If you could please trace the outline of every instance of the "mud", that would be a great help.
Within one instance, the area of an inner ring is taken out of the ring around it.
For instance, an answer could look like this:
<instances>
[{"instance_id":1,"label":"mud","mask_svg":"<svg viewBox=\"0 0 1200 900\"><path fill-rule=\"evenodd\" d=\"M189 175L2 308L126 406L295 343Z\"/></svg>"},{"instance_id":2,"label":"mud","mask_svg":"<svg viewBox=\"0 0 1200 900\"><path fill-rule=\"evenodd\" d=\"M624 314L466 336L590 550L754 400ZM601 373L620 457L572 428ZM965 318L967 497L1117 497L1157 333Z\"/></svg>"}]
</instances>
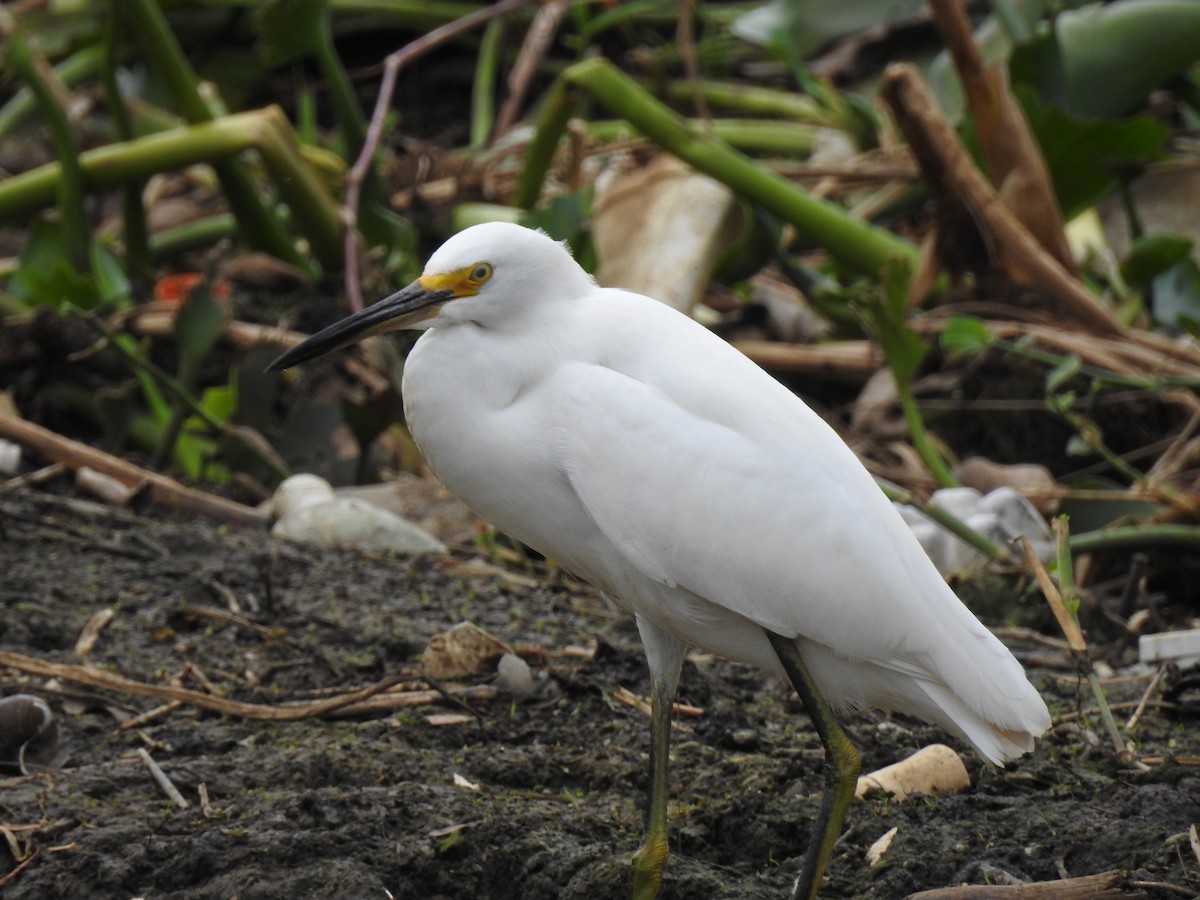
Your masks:
<instances>
[{"instance_id":1,"label":"mud","mask_svg":"<svg viewBox=\"0 0 1200 900\"><path fill-rule=\"evenodd\" d=\"M509 575L470 562L470 547L436 565L301 548L254 533L156 512L120 513L21 489L0 494L0 649L69 664L82 627L102 607L115 611L89 655L91 664L146 682L164 684L191 663L222 696L263 704L324 696L408 671L419 682L419 655L429 637L467 618L547 667L558 691L548 699L524 703L502 695L455 725L430 725L430 714L464 711L457 705L426 706L375 717L270 722L222 716L184 705L133 730L119 723L159 705L155 702L0 668L0 694L31 693L47 698L59 721L60 768L0 776L0 876L4 898L519 898L626 898L630 858L639 842L647 780L648 717L616 699L619 687L644 696L649 686L635 630L585 588L543 570ZM921 889L1123 871L1126 896L1193 897L1200 865L1185 832L1200 819L1200 770L1171 763L1136 772L1095 742L1091 697L1057 655L1033 645L1014 645L1060 723L1031 756L992 772L961 746L975 784L961 796L894 801L876 796L854 803L822 897L897 898ZM749 668L696 656L686 665L679 698L702 712L679 720L672 763L672 853L663 898L778 898L791 886L819 798L822 753L804 714L783 688ZM953 740L916 722L877 714L855 718L849 729L868 770L893 762L926 743ZM1141 757L1200 757L1196 721L1151 704L1136 732ZM190 803L180 810L157 788L136 749L146 748ZM1116 678L1107 684L1110 703L1134 702L1145 692L1147 679ZM872 869L865 850L893 826L899 829L890 852ZM222 616L234 603L253 627Z\"/></svg>"}]
</instances>

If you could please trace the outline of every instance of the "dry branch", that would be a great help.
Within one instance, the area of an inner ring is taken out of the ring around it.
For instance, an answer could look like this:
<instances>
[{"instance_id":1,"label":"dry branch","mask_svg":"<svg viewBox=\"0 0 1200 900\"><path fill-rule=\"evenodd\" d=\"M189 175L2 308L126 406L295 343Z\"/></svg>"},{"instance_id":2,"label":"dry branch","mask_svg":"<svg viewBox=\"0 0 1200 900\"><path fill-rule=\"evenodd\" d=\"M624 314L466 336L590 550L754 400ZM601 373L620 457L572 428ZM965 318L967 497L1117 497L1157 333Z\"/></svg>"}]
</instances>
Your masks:
<instances>
[{"instance_id":1,"label":"dry branch","mask_svg":"<svg viewBox=\"0 0 1200 900\"><path fill-rule=\"evenodd\" d=\"M885 358L878 345L869 341L844 341L812 345L753 339L742 339L731 342L733 346L759 365L769 370L795 372L858 382L864 381L885 364Z\"/></svg>"},{"instance_id":2,"label":"dry branch","mask_svg":"<svg viewBox=\"0 0 1200 900\"><path fill-rule=\"evenodd\" d=\"M924 891L909 895L905 900L1096 900L1126 896L1121 887L1126 878L1125 874L1118 870L1098 874L1047 882L1018 885L970 885Z\"/></svg>"},{"instance_id":3,"label":"dry branch","mask_svg":"<svg viewBox=\"0 0 1200 900\"><path fill-rule=\"evenodd\" d=\"M190 804L145 748L138 748L137 753L142 762L146 766L155 782L167 797L180 809L188 809Z\"/></svg>"},{"instance_id":4,"label":"dry branch","mask_svg":"<svg viewBox=\"0 0 1200 900\"><path fill-rule=\"evenodd\" d=\"M887 68L880 92L913 150L926 178L943 200L953 196L969 216L984 241L994 265L1016 283L1044 295L1076 323L1102 335L1122 335L1125 329L1091 293L1046 251L1005 205L1004 201L971 160L914 67L898 63Z\"/></svg>"},{"instance_id":5,"label":"dry branch","mask_svg":"<svg viewBox=\"0 0 1200 900\"><path fill-rule=\"evenodd\" d=\"M257 704L232 700L175 686L149 684L96 668L56 663L8 651L0 651L0 664L27 673L79 683L124 694L166 701L176 701L212 711L241 718L277 721L292 721L335 714L345 716L436 703L443 695L435 691L418 691L375 697L405 679L406 675L393 675L365 688L320 701L283 703L276 705ZM499 691L490 685L456 690L456 695L479 700L495 698Z\"/></svg>"},{"instance_id":6,"label":"dry branch","mask_svg":"<svg viewBox=\"0 0 1200 900\"><path fill-rule=\"evenodd\" d=\"M188 487L168 477L144 468L11 415L0 414L0 436L27 447L46 459L62 464L74 471L86 466L116 479L131 488L144 488L155 503L168 508L199 514L225 522L265 528L269 520L266 513L222 497Z\"/></svg>"},{"instance_id":7,"label":"dry branch","mask_svg":"<svg viewBox=\"0 0 1200 900\"><path fill-rule=\"evenodd\" d=\"M1075 275L1075 268L1048 169L1022 109L1012 96L1005 64L1001 61L989 67L985 64L975 40L961 0L929 0L935 26L952 57L961 82L991 181L1013 215L1066 272Z\"/></svg>"}]
</instances>

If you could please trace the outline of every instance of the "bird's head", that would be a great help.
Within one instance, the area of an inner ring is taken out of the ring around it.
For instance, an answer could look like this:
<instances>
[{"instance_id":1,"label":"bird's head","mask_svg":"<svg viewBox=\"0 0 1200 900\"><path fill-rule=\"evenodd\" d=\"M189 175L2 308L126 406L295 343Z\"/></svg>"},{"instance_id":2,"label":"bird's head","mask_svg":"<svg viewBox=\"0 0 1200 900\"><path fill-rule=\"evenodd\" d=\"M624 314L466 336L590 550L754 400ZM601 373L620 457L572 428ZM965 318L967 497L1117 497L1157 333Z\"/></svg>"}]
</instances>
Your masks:
<instances>
[{"instance_id":1,"label":"bird's head","mask_svg":"<svg viewBox=\"0 0 1200 900\"><path fill-rule=\"evenodd\" d=\"M542 232L509 223L494 222L473 226L448 239L430 258L422 275L402 290L327 327L279 357L268 366L268 371L280 371L369 336L402 329L424 329L436 325L470 322L486 326L514 318L519 311L546 299L573 297L595 284L563 247Z\"/></svg>"}]
</instances>

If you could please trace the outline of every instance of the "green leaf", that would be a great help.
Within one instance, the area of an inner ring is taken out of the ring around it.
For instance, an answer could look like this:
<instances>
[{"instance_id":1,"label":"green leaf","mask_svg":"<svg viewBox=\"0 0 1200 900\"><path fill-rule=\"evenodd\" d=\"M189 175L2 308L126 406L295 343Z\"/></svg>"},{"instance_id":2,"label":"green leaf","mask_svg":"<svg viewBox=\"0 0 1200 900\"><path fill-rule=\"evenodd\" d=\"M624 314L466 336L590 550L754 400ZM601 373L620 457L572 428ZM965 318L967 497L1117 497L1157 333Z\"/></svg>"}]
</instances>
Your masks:
<instances>
[{"instance_id":1,"label":"green leaf","mask_svg":"<svg viewBox=\"0 0 1200 900\"><path fill-rule=\"evenodd\" d=\"M909 267L899 261L894 261L884 268L882 289L875 292L867 307L867 316L875 337L880 344L897 380L908 383L929 350L920 338L907 324L907 292L909 280Z\"/></svg>"},{"instance_id":2,"label":"green leaf","mask_svg":"<svg viewBox=\"0 0 1200 900\"><path fill-rule=\"evenodd\" d=\"M95 280L78 271L71 262L60 224L45 218L40 218L34 222L21 254L18 268L8 283L8 292L24 305L32 308L44 307L60 311L71 305L87 311L94 309L101 303Z\"/></svg>"},{"instance_id":3,"label":"green leaf","mask_svg":"<svg viewBox=\"0 0 1200 900\"><path fill-rule=\"evenodd\" d=\"M99 241L93 240L90 245L90 262L100 301L103 305L113 305L119 308L127 308L130 304L130 282L118 259Z\"/></svg>"},{"instance_id":4,"label":"green leaf","mask_svg":"<svg viewBox=\"0 0 1200 900\"><path fill-rule=\"evenodd\" d=\"M1103 6L1097 3L1059 14L1052 29L1014 50L1009 63L1013 84L1033 84L1047 101L1079 117L1107 117L1124 115L1143 104L1149 92L1186 70L1200 58L1200 4L1192 0L1122 0Z\"/></svg>"},{"instance_id":5,"label":"green leaf","mask_svg":"<svg viewBox=\"0 0 1200 900\"><path fill-rule=\"evenodd\" d=\"M839 37L868 29L918 19L923 0L772 0L764 5L751 10L734 21L730 29L739 38L758 45L788 44L800 58L805 58Z\"/></svg>"},{"instance_id":6,"label":"green leaf","mask_svg":"<svg viewBox=\"0 0 1200 900\"><path fill-rule=\"evenodd\" d=\"M1085 121L1041 102L1031 90L1023 88L1016 91L1047 164L1064 217L1068 220L1092 206L1118 186L1123 176L1157 158L1170 134L1170 127L1147 117L1136 117L1118 121Z\"/></svg>"},{"instance_id":7,"label":"green leaf","mask_svg":"<svg viewBox=\"0 0 1200 900\"><path fill-rule=\"evenodd\" d=\"M961 355L974 355L992 346L995 339L982 320L974 317L966 316L954 316L947 320L940 339L941 346L949 352Z\"/></svg>"},{"instance_id":8,"label":"green leaf","mask_svg":"<svg viewBox=\"0 0 1200 900\"><path fill-rule=\"evenodd\" d=\"M1140 237L1135 240L1127 256L1120 264L1120 274L1127 284L1138 286L1144 285L1169 269L1188 255L1194 243L1191 239L1178 235L1159 233Z\"/></svg>"},{"instance_id":9,"label":"green leaf","mask_svg":"<svg viewBox=\"0 0 1200 900\"><path fill-rule=\"evenodd\" d=\"M200 402L201 407L214 418L222 422L228 422L238 408L238 394L235 380L229 384L210 387L203 392ZM190 427L207 430L208 426L196 416L189 423Z\"/></svg>"},{"instance_id":10,"label":"green leaf","mask_svg":"<svg viewBox=\"0 0 1200 900\"><path fill-rule=\"evenodd\" d=\"M1061 387L1082 371L1082 360L1077 356L1072 354L1064 358L1046 377L1046 391L1048 395L1058 395Z\"/></svg>"},{"instance_id":11,"label":"green leaf","mask_svg":"<svg viewBox=\"0 0 1200 900\"><path fill-rule=\"evenodd\" d=\"M270 0L262 5L254 12L253 27L259 38L258 49L265 65L276 68L314 55L321 42L321 36L329 0Z\"/></svg>"},{"instance_id":12,"label":"green leaf","mask_svg":"<svg viewBox=\"0 0 1200 900\"><path fill-rule=\"evenodd\" d=\"M198 367L215 343L226 317L224 308L212 298L208 282L202 282L192 289L177 314L174 325L174 333L180 352L178 379L189 390Z\"/></svg>"}]
</instances>

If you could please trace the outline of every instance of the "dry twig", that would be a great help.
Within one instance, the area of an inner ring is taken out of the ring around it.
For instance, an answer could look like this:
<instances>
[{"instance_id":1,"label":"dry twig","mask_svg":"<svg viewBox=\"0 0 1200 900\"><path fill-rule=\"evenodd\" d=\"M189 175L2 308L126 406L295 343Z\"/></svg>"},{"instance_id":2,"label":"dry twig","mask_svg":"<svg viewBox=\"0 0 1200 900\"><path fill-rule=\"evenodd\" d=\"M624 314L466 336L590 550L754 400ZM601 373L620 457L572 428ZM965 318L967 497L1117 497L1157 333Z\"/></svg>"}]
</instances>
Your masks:
<instances>
[{"instance_id":1,"label":"dry twig","mask_svg":"<svg viewBox=\"0 0 1200 900\"><path fill-rule=\"evenodd\" d=\"M0 415L0 436L25 446L44 457L74 470L86 466L116 479L130 487L144 488L155 503L169 508L181 510L236 524L265 527L269 517L258 510L212 494L188 487L168 477L144 468L11 415Z\"/></svg>"}]
</instances>

